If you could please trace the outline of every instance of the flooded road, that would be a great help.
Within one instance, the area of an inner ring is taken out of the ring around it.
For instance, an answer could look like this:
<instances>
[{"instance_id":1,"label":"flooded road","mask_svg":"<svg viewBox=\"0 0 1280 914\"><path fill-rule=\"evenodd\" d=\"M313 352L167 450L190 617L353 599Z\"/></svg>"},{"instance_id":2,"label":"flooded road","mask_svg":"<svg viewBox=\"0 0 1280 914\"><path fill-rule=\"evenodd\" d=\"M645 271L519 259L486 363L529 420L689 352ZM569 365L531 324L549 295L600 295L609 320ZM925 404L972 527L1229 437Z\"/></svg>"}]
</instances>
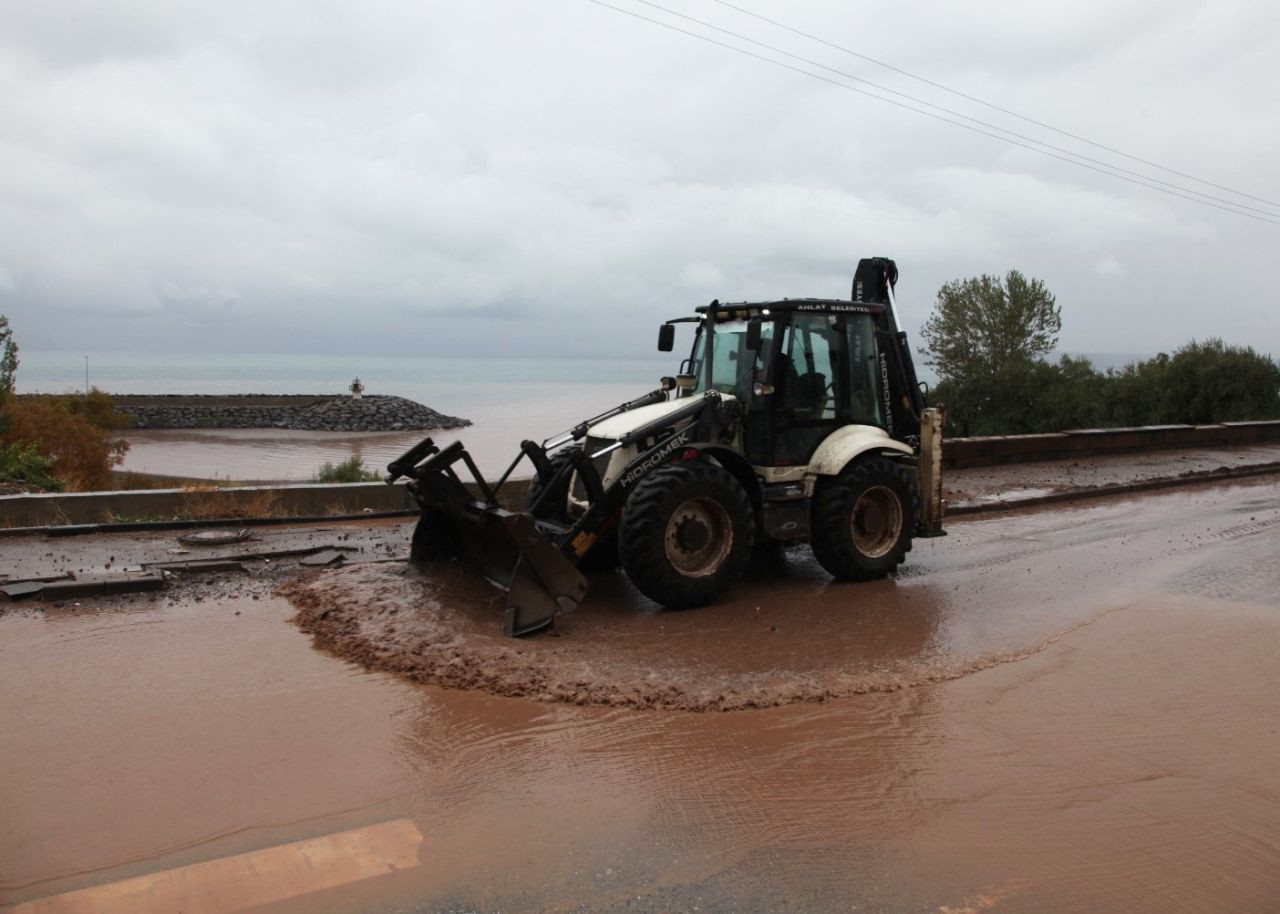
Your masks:
<instances>
[{"instance_id":1,"label":"flooded road","mask_svg":"<svg viewBox=\"0 0 1280 914\"><path fill-rule=\"evenodd\" d=\"M385 613L414 585L379 564L322 573L308 585L333 620L381 586L375 622L330 638L327 648L416 678L368 669L313 648L284 599L248 597L192 604L145 597L108 612L81 607L0 616L0 900L11 904L386 822L408 820L422 836L416 866L267 904L269 911L657 910L1064 911L1273 911L1280 907L1280 663L1280 483L1269 479L950 523L950 537L918 543L900 579L868 585L833 585L796 551L709 610L658 614L616 577L595 577L590 598L554 637L507 643L496 636L497 618L452 592L418 612Z\"/></svg>"}]
</instances>

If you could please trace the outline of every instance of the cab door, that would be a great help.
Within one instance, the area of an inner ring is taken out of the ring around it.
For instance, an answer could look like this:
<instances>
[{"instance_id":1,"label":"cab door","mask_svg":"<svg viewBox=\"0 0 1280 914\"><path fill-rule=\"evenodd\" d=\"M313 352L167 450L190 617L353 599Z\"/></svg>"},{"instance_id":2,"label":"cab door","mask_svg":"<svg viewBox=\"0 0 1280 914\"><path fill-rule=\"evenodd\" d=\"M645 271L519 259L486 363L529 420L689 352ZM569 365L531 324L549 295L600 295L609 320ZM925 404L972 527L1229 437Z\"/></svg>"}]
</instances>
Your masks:
<instances>
[{"instance_id":1,"label":"cab door","mask_svg":"<svg viewBox=\"0 0 1280 914\"><path fill-rule=\"evenodd\" d=\"M838 363L834 357L832 315L793 312L783 334L774 366L775 391L772 397L773 431L770 464L776 466L805 465L817 447L839 424L834 393Z\"/></svg>"},{"instance_id":2,"label":"cab door","mask_svg":"<svg viewBox=\"0 0 1280 914\"><path fill-rule=\"evenodd\" d=\"M874 324L869 314L819 313L792 312L779 340L772 368L774 395L758 400L768 406L769 431L766 444L748 457L758 466L806 466L817 447L838 427L855 423L882 426L876 379L877 350Z\"/></svg>"}]
</instances>

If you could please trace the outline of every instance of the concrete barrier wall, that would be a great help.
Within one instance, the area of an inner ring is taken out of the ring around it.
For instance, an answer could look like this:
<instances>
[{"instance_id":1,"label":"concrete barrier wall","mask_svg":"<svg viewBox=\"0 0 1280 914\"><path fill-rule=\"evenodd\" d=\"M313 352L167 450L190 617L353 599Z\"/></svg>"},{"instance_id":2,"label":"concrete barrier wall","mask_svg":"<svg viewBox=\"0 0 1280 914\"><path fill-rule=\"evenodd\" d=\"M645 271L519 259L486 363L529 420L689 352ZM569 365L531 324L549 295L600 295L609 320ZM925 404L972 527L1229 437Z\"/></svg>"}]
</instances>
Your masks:
<instances>
[{"instance_id":1,"label":"concrete barrier wall","mask_svg":"<svg viewBox=\"0 0 1280 914\"><path fill-rule=\"evenodd\" d=\"M415 506L403 485L388 486L382 483L258 486L216 489L204 488L142 490L111 492L30 494L0 497L0 527L17 527L159 520L194 517L271 516L321 516L404 510Z\"/></svg>"},{"instance_id":2,"label":"concrete barrier wall","mask_svg":"<svg viewBox=\"0 0 1280 914\"><path fill-rule=\"evenodd\" d=\"M402 482L391 487L380 482L350 484L258 486L213 489L209 487L84 493L48 493L0 497L0 528L31 527L245 516L319 517L413 510L418 508ZM512 479L503 487L500 500L509 509L518 510L525 505L529 479Z\"/></svg>"},{"instance_id":3,"label":"concrete barrier wall","mask_svg":"<svg viewBox=\"0 0 1280 914\"><path fill-rule=\"evenodd\" d=\"M256 515L319 516L414 509L414 503L402 484L390 486L378 482L328 485L310 484L214 489L210 487L90 493L17 495L0 497L0 527L18 527L101 523L122 520L155 520L179 517L252 516ZM1229 447L1280 441L1280 420L1199 426L1180 425L1098 430L1079 430L1050 434L945 439L944 466L953 469L999 464L1122 454L1181 447ZM510 480L502 491L502 502L511 510L524 505L529 480Z\"/></svg>"},{"instance_id":4,"label":"concrete barrier wall","mask_svg":"<svg viewBox=\"0 0 1280 914\"><path fill-rule=\"evenodd\" d=\"M1195 426L1191 425L1174 425L1111 429L1091 429L1032 435L952 438L944 441L944 466L951 469L1007 463L1103 456L1182 447L1227 447L1280 441L1280 421L1258 421Z\"/></svg>"}]
</instances>

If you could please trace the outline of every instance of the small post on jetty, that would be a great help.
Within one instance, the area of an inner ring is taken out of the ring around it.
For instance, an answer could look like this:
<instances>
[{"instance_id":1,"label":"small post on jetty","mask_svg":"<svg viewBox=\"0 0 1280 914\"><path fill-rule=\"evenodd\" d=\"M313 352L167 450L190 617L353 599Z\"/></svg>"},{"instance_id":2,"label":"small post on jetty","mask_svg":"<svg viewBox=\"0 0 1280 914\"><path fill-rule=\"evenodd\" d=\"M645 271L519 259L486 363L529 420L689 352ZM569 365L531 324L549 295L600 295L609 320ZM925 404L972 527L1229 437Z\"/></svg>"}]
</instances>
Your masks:
<instances>
[{"instance_id":1,"label":"small post on jetty","mask_svg":"<svg viewBox=\"0 0 1280 914\"><path fill-rule=\"evenodd\" d=\"M365 388L357 376L353 381L349 388L350 391L354 400L358 400L362 399L362 394Z\"/></svg>"}]
</instances>

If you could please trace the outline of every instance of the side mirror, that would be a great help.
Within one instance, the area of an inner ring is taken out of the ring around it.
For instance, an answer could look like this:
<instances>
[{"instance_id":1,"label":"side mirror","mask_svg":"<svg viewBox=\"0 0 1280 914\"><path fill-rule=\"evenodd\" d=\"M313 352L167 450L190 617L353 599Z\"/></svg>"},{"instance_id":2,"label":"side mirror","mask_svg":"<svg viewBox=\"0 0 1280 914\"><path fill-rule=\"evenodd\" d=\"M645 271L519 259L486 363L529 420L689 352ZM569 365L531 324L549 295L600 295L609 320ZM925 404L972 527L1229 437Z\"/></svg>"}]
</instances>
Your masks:
<instances>
[{"instance_id":1,"label":"side mirror","mask_svg":"<svg viewBox=\"0 0 1280 914\"><path fill-rule=\"evenodd\" d=\"M762 340L762 326L759 318L753 318L748 322L744 345L748 350L757 351L761 348Z\"/></svg>"},{"instance_id":2,"label":"side mirror","mask_svg":"<svg viewBox=\"0 0 1280 914\"><path fill-rule=\"evenodd\" d=\"M664 324L660 326L658 342L658 350L664 352L669 352L674 349L675 333L675 326L671 324Z\"/></svg>"}]
</instances>

